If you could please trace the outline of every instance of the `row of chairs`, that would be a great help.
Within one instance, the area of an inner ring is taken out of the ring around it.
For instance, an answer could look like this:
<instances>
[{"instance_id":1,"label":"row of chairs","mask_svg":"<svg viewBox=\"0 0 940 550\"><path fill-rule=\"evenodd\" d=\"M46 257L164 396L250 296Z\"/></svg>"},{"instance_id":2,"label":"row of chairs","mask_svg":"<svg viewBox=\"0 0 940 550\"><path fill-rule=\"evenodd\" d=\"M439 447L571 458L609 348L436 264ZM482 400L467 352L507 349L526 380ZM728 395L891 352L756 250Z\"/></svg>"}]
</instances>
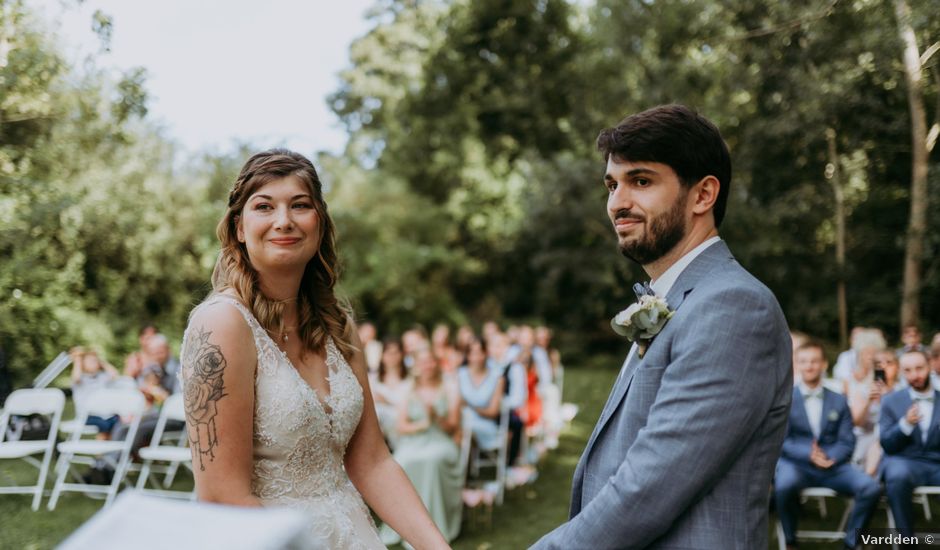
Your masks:
<instances>
[{"instance_id":1,"label":"row of chairs","mask_svg":"<svg viewBox=\"0 0 940 550\"><path fill-rule=\"evenodd\" d=\"M836 491L823 487L809 487L802 490L800 494L801 501L805 502L811 499L816 499L821 517L825 519L827 515L826 498L846 498L846 503L844 511L837 526L834 530L798 530L796 534L797 540L831 542L837 542L843 540L846 534L845 530L851 508L854 503L853 499L839 495ZM929 500L929 496L940 496L940 486L922 486L914 489L913 496L914 502L921 505L927 522L932 522L932 515ZM779 550L786 550L786 544L782 524L778 519L776 523L776 531ZM885 505L887 524L890 529L895 529L896 525L894 517L889 506ZM897 544L892 547L897 549Z\"/></svg>"},{"instance_id":2,"label":"row of chairs","mask_svg":"<svg viewBox=\"0 0 940 550\"><path fill-rule=\"evenodd\" d=\"M135 389L110 388L99 390L89 397L87 406L77 412L75 420L71 421L67 440L57 444L58 436L65 422L61 421L66 395L57 388L17 390L10 394L0 415L0 459L22 459L40 470L35 486L0 486L0 494L33 494L32 510L38 510L45 488L53 453L59 451L55 469L56 479L47 505L50 510L54 509L62 493L70 491L105 495L105 506L113 501L128 472L140 469L136 484L138 489L170 496L193 499L195 493L167 491L181 464L191 470L191 458L185 429L179 434L169 434L166 429L169 421L185 422L182 394L171 395L162 406L150 445L139 450L142 465L131 464L131 449L146 409L146 402L142 394ZM11 416L27 416L37 414L50 417L47 439L35 441L9 440L7 432ZM89 415L106 417L117 415L128 423L127 435L120 441L82 438L96 431L83 429ZM77 465L95 466L96 461L103 461L115 471L108 485L86 484L72 466ZM155 469L166 473L162 489L147 489L148 478ZM165 435L174 438L171 445L163 445ZM155 461L167 464L160 466L154 465Z\"/></svg>"}]
</instances>

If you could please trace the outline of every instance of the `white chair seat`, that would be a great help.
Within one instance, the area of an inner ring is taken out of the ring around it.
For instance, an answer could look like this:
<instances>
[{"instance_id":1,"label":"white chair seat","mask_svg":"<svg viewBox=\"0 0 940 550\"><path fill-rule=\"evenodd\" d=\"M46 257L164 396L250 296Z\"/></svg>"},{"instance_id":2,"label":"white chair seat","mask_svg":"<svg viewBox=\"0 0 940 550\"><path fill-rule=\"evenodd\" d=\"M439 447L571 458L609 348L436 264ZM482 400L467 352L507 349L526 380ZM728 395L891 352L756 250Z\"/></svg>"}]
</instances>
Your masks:
<instances>
[{"instance_id":1,"label":"white chair seat","mask_svg":"<svg viewBox=\"0 0 940 550\"><path fill-rule=\"evenodd\" d=\"M44 440L39 441L24 441L6 442L0 443L0 459L6 459L21 458L43 452L49 443Z\"/></svg>"},{"instance_id":2,"label":"white chair seat","mask_svg":"<svg viewBox=\"0 0 940 550\"><path fill-rule=\"evenodd\" d=\"M124 441L110 441L88 440L65 441L58 444L57 448L60 453L70 453L88 455L94 455L112 452L120 452L126 445Z\"/></svg>"},{"instance_id":3,"label":"white chair seat","mask_svg":"<svg viewBox=\"0 0 940 550\"><path fill-rule=\"evenodd\" d=\"M157 447L146 447L139 449L138 453L141 459L162 461L183 462L191 460L191 450L187 447L181 447L159 446Z\"/></svg>"},{"instance_id":4,"label":"white chair seat","mask_svg":"<svg viewBox=\"0 0 940 550\"><path fill-rule=\"evenodd\" d=\"M95 426L86 424L79 426L77 418L60 422L60 432L69 434L73 433L80 428L82 435L96 435L100 430Z\"/></svg>"}]
</instances>

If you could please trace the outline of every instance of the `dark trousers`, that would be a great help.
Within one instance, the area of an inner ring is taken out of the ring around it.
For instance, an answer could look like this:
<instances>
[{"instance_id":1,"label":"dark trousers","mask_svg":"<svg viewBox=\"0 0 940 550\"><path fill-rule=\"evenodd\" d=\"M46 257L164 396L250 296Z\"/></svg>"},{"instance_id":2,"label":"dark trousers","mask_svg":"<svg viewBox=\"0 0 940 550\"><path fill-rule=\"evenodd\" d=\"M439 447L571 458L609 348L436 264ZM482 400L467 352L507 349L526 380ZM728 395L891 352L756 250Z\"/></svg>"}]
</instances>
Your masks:
<instances>
[{"instance_id":1,"label":"dark trousers","mask_svg":"<svg viewBox=\"0 0 940 550\"><path fill-rule=\"evenodd\" d=\"M914 533L912 494L915 487L926 485L940 486L940 463L930 461L897 456L884 456L884 477L888 501L898 530L904 535L911 537Z\"/></svg>"},{"instance_id":2,"label":"dark trousers","mask_svg":"<svg viewBox=\"0 0 940 550\"><path fill-rule=\"evenodd\" d=\"M825 487L854 499L854 505L847 522L845 544L851 547L855 546L856 530L864 527L877 503L880 493L880 487L877 481L850 464L841 464L826 470L789 461L782 457L778 462L774 481L776 509L782 525L787 544L796 544L797 521L800 509L799 496L801 490L810 487Z\"/></svg>"}]
</instances>

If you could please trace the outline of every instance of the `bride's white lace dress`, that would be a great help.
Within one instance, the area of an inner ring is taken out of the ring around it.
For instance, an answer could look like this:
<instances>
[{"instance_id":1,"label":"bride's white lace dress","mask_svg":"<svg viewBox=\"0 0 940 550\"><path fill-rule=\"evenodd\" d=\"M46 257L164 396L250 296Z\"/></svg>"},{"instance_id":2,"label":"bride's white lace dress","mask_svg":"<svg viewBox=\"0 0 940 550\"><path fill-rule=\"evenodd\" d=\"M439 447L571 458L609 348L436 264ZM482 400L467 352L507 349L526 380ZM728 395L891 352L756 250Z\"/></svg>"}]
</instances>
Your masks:
<instances>
[{"instance_id":1,"label":"bride's white lace dress","mask_svg":"<svg viewBox=\"0 0 940 550\"><path fill-rule=\"evenodd\" d=\"M254 416L252 492L267 506L283 506L301 510L310 516L314 547L334 549L385 548L380 541L369 511L345 472L343 460L347 444L357 428L363 408L363 391L350 366L330 338L325 349L330 392L324 404L245 306L232 297L217 295L203 305L223 300L233 305L241 312L251 329L257 351Z\"/></svg>"}]
</instances>

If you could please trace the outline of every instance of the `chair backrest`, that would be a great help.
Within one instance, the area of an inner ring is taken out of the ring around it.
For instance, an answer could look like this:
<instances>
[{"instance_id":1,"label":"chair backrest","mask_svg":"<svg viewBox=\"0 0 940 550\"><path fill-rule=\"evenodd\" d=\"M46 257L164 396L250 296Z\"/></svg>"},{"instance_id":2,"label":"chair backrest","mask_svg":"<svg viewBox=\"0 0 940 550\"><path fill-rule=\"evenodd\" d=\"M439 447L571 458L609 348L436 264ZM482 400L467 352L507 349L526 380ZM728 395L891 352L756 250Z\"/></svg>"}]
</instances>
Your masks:
<instances>
[{"instance_id":1,"label":"chair backrest","mask_svg":"<svg viewBox=\"0 0 940 550\"><path fill-rule=\"evenodd\" d=\"M8 397L3 409L4 413L20 415L37 414L53 414L63 409L65 402L65 396L62 390L54 388L45 388L41 389L22 389L12 392Z\"/></svg>"},{"instance_id":2,"label":"chair backrest","mask_svg":"<svg viewBox=\"0 0 940 550\"><path fill-rule=\"evenodd\" d=\"M176 393L168 396L162 406L161 415L166 417L169 420L185 421L185 409L182 393Z\"/></svg>"},{"instance_id":3,"label":"chair backrest","mask_svg":"<svg viewBox=\"0 0 940 550\"><path fill-rule=\"evenodd\" d=\"M169 395L161 407L160 414L151 439L150 446L155 447L161 445L166 426L167 421L174 420L185 422L185 409L183 399L183 394L178 393ZM187 433L184 428L179 441L180 446L185 445Z\"/></svg>"},{"instance_id":4,"label":"chair backrest","mask_svg":"<svg viewBox=\"0 0 940 550\"><path fill-rule=\"evenodd\" d=\"M72 360L68 353L64 352L60 352L53 360L50 364L46 366L34 380L31 386L35 389L43 389L50 383L63 371L71 364Z\"/></svg>"},{"instance_id":5,"label":"chair backrest","mask_svg":"<svg viewBox=\"0 0 940 550\"><path fill-rule=\"evenodd\" d=\"M57 435L60 422L66 399L63 391L55 388L44 388L42 389L23 389L12 392L8 397L3 409L0 413L0 443L5 439L11 415L17 415L24 416L33 414L50 415L51 419L47 439L52 445ZM11 432L11 438L20 438L19 432Z\"/></svg>"},{"instance_id":6,"label":"chair backrest","mask_svg":"<svg viewBox=\"0 0 940 550\"><path fill-rule=\"evenodd\" d=\"M135 379L128 376L121 376L109 382L107 387L110 388L115 389L138 390L138 383Z\"/></svg>"},{"instance_id":7,"label":"chair backrest","mask_svg":"<svg viewBox=\"0 0 940 550\"><path fill-rule=\"evenodd\" d=\"M138 389L125 389L105 388L94 392L88 396L84 412L88 415L107 417L114 415L125 416L138 416L144 412L147 404L143 395Z\"/></svg>"}]
</instances>

